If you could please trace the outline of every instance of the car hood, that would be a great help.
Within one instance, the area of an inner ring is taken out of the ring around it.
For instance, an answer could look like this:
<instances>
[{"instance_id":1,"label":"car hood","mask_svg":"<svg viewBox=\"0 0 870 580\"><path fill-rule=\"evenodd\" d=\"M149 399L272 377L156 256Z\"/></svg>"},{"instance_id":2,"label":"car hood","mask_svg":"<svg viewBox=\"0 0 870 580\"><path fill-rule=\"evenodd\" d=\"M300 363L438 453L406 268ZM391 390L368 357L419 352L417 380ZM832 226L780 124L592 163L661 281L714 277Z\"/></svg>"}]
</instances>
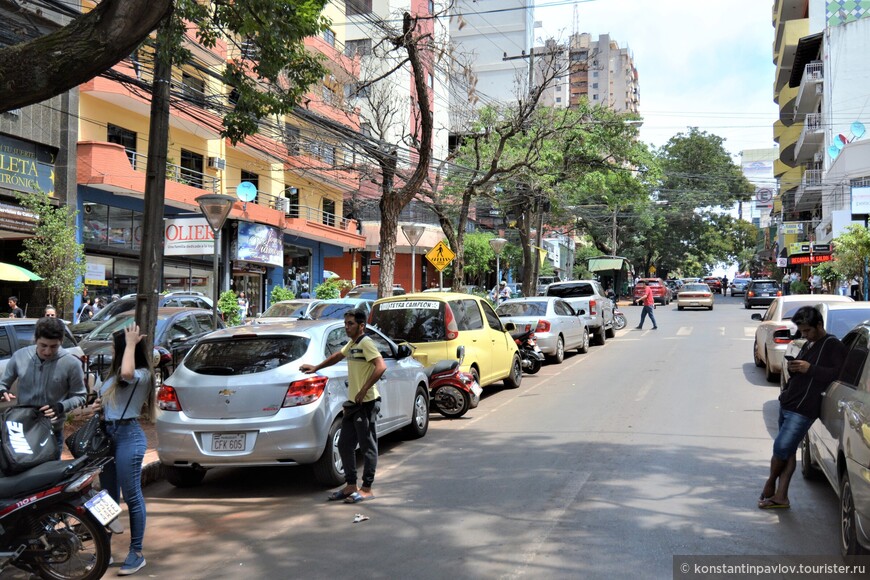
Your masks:
<instances>
[{"instance_id":1,"label":"car hood","mask_svg":"<svg viewBox=\"0 0 870 580\"><path fill-rule=\"evenodd\" d=\"M87 334L94 330L98 326L103 322L97 322L87 321L73 324L68 327L75 336L82 336Z\"/></svg>"}]
</instances>

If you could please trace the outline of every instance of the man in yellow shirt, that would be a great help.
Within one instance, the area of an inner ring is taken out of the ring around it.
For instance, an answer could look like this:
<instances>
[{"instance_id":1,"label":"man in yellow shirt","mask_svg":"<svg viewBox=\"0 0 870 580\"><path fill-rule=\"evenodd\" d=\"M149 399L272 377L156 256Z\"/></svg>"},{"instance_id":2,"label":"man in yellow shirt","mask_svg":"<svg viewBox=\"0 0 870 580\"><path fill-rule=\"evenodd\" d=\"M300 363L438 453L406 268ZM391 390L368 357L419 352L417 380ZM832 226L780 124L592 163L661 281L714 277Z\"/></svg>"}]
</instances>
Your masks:
<instances>
[{"instance_id":1,"label":"man in yellow shirt","mask_svg":"<svg viewBox=\"0 0 870 580\"><path fill-rule=\"evenodd\" d=\"M340 351L333 354L317 365L304 364L299 367L302 372L312 373L348 358L348 399L343 405L344 411L338 445L345 475L346 486L328 496L331 501L343 500L347 503L357 503L375 498L371 489L374 480L378 453L376 425L381 399L376 384L386 370L386 365L373 340L365 334L366 313L356 309L344 314L345 332L351 340ZM357 488L356 455L357 444L362 449L364 460L362 486Z\"/></svg>"}]
</instances>

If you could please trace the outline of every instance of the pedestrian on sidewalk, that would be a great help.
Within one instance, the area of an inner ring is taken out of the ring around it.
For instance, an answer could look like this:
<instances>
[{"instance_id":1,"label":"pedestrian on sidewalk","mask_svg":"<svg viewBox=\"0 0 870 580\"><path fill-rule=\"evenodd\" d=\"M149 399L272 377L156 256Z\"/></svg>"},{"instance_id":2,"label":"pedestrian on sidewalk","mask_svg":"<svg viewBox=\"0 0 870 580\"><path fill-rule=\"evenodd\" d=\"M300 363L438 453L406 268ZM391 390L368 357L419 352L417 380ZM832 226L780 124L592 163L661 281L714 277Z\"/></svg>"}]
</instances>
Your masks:
<instances>
[{"instance_id":1,"label":"pedestrian on sidewalk","mask_svg":"<svg viewBox=\"0 0 870 580\"><path fill-rule=\"evenodd\" d=\"M141 485L142 466L147 446L147 438L138 420L151 420L154 414L154 386L153 358L147 355L144 339L146 335L140 334L138 325L134 324L113 334L113 353L111 373L100 389L100 398L93 404L94 411L103 410L108 433L114 441L114 462L107 465L100 477L101 485L119 503L121 490L127 506L130 522L130 541L129 552L117 575L132 575L147 565L143 552L143 543L146 521L146 507Z\"/></svg>"},{"instance_id":2,"label":"pedestrian on sidewalk","mask_svg":"<svg viewBox=\"0 0 870 580\"><path fill-rule=\"evenodd\" d=\"M655 330L658 328L654 314L655 302L652 290L652 288L647 284L644 289L644 295L635 301L635 303L641 303L643 306L640 323L635 329L641 330L648 315L653 325L652 329Z\"/></svg>"},{"instance_id":3,"label":"pedestrian on sidewalk","mask_svg":"<svg viewBox=\"0 0 870 580\"><path fill-rule=\"evenodd\" d=\"M332 501L342 500L346 503L357 503L373 499L372 486L375 476L378 454L376 423L381 404L381 398L376 385L386 369L385 363L374 341L365 334L367 314L358 308L345 313L344 318L345 331L350 340L340 351L333 354L317 365L303 364L299 370L305 373L312 373L348 358L348 400L343 403L343 413L338 448L345 474L346 485L328 497ZM362 486L357 487L356 454L357 445L361 448L364 458Z\"/></svg>"},{"instance_id":4,"label":"pedestrian on sidewalk","mask_svg":"<svg viewBox=\"0 0 870 580\"><path fill-rule=\"evenodd\" d=\"M791 478L796 468L796 451L814 421L819 418L824 390L837 376L845 360L847 349L838 339L825 331L822 315L815 307L806 306L797 310L791 320L807 341L794 360L788 361L789 381L780 397L779 431L774 441L769 476L764 485L758 504L759 509L790 508L788 493Z\"/></svg>"}]
</instances>

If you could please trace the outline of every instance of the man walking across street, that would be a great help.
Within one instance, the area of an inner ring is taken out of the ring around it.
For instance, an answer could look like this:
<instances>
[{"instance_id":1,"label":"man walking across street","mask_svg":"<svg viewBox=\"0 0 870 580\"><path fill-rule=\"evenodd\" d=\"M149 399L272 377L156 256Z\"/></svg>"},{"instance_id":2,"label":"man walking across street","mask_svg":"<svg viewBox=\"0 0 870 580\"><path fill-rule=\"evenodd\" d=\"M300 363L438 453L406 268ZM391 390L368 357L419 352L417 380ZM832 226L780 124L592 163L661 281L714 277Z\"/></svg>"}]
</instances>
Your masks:
<instances>
[{"instance_id":1,"label":"man walking across street","mask_svg":"<svg viewBox=\"0 0 870 580\"><path fill-rule=\"evenodd\" d=\"M20 405L35 406L52 421L52 427L58 444L57 459L60 459L63 442L63 429L66 413L84 404L87 393L81 361L61 347L65 329L64 322L55 317L43 317L37 321L35 332L35 344L17 351L12 355L0 380L0 401L9 402L17 397L7 390L18 379L17 393Z\"/></svg>"},{"instance_id":2,"label":"man walking across street","mask_svg":"<svg viewBox=\"0 0 870 580\"><path fill-rule=\"evenodd\" d=\"M373 340L365 334L366 313L361 310L355 309L344 314L345 331L350 340L340 351L333 354L317 365L303 364L299 369L305 373L312 373L348 358L348 400L343 403L343 414L338 446L345 474L346 485L329 496L330 501L343 500L347 503L357 503L373 499L372 486L375 475L378 455L378 445L376 431L376 422L380 409L381 399L376 384L386 370L386 365ZM364 456L362 487L357 487L356 452L358 445Z\"/></svg>"},{"instance_id":3,"label":"man walking across street","mask_svg":"<svg viewBox=\"0 0 870 580\"><path fill-rule=\"evenodd\" d=\"M789 381L780 397L779 431L774 441L769 476L764 485L758 504L759 509L790 508L788 494L789 484L796 467L796 451L813 422L820 416L823 393L830 383L835 380L845 360L847 349L835 336L826 333L821 313L811 305L799 308L793 316L792 321L807 341L794 360L788 361Z\"/></svg>"},{"instance_id":4,"label":"man walking across street","mask_svg":"<svg viewBox=\"0 0 870 580\"><path fill-rule=\"evenodd\" d=\"M635 329L641 330L648 315L653 325L652 329L655 330L658 328L654 313L655 302L652 289L649 285L645 285L644 291L644 295L636 301L636 303L640 302L643 306L640 323Z\"/></svg>"}]
</instances>

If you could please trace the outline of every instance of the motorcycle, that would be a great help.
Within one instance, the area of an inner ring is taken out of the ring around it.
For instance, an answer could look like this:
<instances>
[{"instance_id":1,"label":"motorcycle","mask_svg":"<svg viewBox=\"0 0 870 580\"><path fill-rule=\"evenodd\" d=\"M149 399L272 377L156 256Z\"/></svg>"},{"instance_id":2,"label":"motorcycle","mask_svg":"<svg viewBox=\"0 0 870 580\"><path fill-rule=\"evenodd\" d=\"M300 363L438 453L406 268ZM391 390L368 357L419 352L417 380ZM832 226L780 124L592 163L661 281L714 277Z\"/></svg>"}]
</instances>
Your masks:
<instances>
[{"instance_id":1,"label":"motorcycle","mask_svg":"<svg viewBox=\"0 0 870 580\"><path fill-rule=\"evenodd\" d=\"M96 478L112 458L91 458L84 456L74 460L48 461L19 474L0 478L0 577L4 569L12 566L46 579L95 580L105 575L111 557L109 539L109 533L121 533L123 529L118 519L121 509L105 490L97 492L92 487Z\"/></svg>"},{"instance_id":2,"label":"motorcycle","mask_svg":"<svg viewBox=\"0 0 870 580\"><path fill-rule=\"evenodd\" d=\"M614 317L613 324L614 330L620 330L624 328L627 324L627 320L624 314L614 305L613 313Z\"/></svg>"},{"instance_id":3,"label":"motorcycle","mask_svg":"<svg viewBox=\"0 0 870 580\"><path fill-rule=\"evenodd\" d=\"M449 418L460 418L469 410L478 406L482 389L473 374L460 371L459 367L464 359L464 347L460 346L457 350L457 360L448 360L440 361L428 370L430 394L432 406L443 416Z\"/></svg>"},{"instance_id":4,"label":"motorcycle","mask_svg":"<svg viewBox=\"0 0 870 580\"><path fill-rule=\"evenodd\" d=\"M537 373L541 368L545 358L537 344L536 336L533 329L512 333L512 337L516 342L521 359L522 369L524 373L532 375Z\"/></svg>"}]
</instances>

